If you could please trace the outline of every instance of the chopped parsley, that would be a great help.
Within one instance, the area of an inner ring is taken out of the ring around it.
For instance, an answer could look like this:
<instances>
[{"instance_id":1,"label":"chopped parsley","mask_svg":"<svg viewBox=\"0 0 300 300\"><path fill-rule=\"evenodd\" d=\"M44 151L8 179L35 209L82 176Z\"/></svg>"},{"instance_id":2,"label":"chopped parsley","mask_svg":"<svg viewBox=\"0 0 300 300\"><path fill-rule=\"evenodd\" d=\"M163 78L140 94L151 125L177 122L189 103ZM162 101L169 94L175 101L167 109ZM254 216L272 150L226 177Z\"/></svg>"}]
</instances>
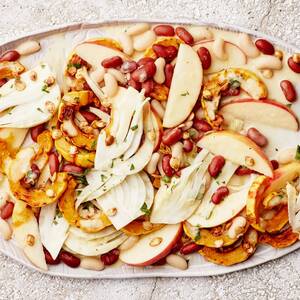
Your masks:
<instances>
[{"instance_id":1,"label":"chopped parsley","mask_svg":"<svg viewBox=\"0 0 300 300\"><path fill-rule=\"evenodd\" d=\"M134 164L131 164L130 169L130 171L134 170L135 168Z\"/></svg>"},{"instance_id":2,"label":"chopped parsley","mask_svg":"<svg viewBox=\"0 0 300 300\"><path fill-rule=\"evenodd\" d=\"M43 113L43 110L42 109L38 107L37 110L38 111L42 113Z\"/></svg>"},{"instance_id":3,"label":"chopped parsley","mask_svg":"<svg viewBox=\"0 0 300 300\"><path fill-rule=\"evenodd\" d=\"M137 129L138 129L138 125L135 125L131 127L131 130L134 131Z\"/></svg>"},{"instance_id":4,"label":"chopped parsley","mask_svg":"<svg viewBox=\"0 0 300 300\"><path fill-rule=\"evenodd\" d=\"M201 227L197 226L197 232L194 238L195 241L197 241L201 238L200 233L200 228Z\"/></svg>"},{"instance_id":5,"label":"chopped parsley","mask_svg":"<svg viewBox=\"0 0 300 300\"><path fill-rule=\"evenodd\" d=\"M101 174L101 182L104 182L105 181L107 177L103 174Z\"/></svg>"},{"instance_id":6,"label":"chopped parsley","mask_svg":"<svg viewBox=\"0 0 300 300\"><path fill-rule=\"evenodd\" d=\"M48 93L49 93L48 87L49 86L45 84L44 86L43 84L42 90L43 92Z\"/></svg>"},{"instance_id":7,"label":"chopped parsley","mask_svg":"<svg viewBox=\"0 0 300 300\"><path fill-rule=\"evenodd\" d=\"M41 67L44 68L45 68L45 64L41 64Z\"/></svg>"},{"instance_id":8,"label":"chopped parsley","mask_svg":"<svg viewBox=\"0 0 300 300\"><path fill-rule=\"evenodd\" d=\"M83 185L86 186L88 185L88 183L85 175L80 175L82 176L75 176L78 182Z\"/></svg>"},{"instance_id":9,"label":"chopped parsley","mask_svg":"<svg viewBox=\"0 0 300 300\"><path fill-rule=\"evenodd\" d=\"M150 215L151 211L152 210L148 209L147 205L145 202L140 209L145 215Z\"/></svg>"},{"instance_id":10,"label":"chopped parsley","mask_svg":"<svg viewBox=\"0 0 300 300\"><path fill-rule=\"evenodd\" d=\"M114 166L114 158L111 163L111 168L115 167Z\"/></svg>"},{"instance_id":11,"label":"chopped parsley","mask_svg":"<svg viewBox=\"0 0 300 300\"><path fill-rule=\"evenodd\" d=\"M238 80L234 79L230 79L229 81L231 88L235 89L240 88L241 84Z\"/></svg>"},{"instance_id":12,"label":"chopped parsley","mask_svg":"<svg viewBox=\"0 0 300 300\"><path fill-rule=\"evenodd\" d=\"M171 182L171 178L169 176L165 175L162 177L162 181L166 183L170 183Z\"/></svg>"},{"instance_id":13,"label":"chopped parsley","mask_svg":"<svg viewBox=\"0 0 300 300\"><path fill-rule=\"evenodd\" d=\"M94 150L95 149L97 144L96 140L94 140L91 146L92 149Z\"/></svg>"},{"instance_id":14,"label":"chopped parsley","mask_svg":"<svg viewBox=\"0 0 300 300\"><path fill-rule=\"evenodd\" d=\"M292 104L290 103L285 105L289 108L291 108Z\"/></svg>"},{"instance_id":15,"label":"chopped parsley","mask_svg":"<svg viewBox=\"0 0 300 300\"><path fill-rule=\"evenodd\" d=\"M296 160L300 160L300 145L297 145L297 150L296 151L295 158Z\"/></svg>"},{"instance_id":16,"label":"chopped parsley","mask_svg":"<svg viewBox=\"0 0 300 300\"><path fill-rule=\"evenodd\" d=\"M187 91L185 92L180 94L181 96L185 96L189 95L189 92Z\"/></svg>"},{"instance_id":17,"label":"chopped parsley","mask_svg":"<svg viewBox=\"0 0 300 300\"><path fill-rule=\"evenodd\" d=\"M79 69L83 66L79 63L69 63L67 66L67 68L76 67L74 68Z\"/></svg>"}]
</instances>

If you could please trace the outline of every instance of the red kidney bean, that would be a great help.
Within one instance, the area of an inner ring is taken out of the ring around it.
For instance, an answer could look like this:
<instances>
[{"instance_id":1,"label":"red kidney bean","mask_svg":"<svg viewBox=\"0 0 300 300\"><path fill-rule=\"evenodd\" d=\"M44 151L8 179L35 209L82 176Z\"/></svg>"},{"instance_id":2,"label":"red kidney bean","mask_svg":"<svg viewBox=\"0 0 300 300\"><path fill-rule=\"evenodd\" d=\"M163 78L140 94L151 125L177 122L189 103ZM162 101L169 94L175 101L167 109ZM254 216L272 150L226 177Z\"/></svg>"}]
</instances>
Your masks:
<instances>
[{"instance_id":1,"label":"red kidney bean","mask_svg":"<svg viewBox=\"0 0 300 300\"><path fill-rule=\"evenodd\" d=\"M142 83L151 78L155 75L156 69L156 67L154 63L150 62L147 63L141 66L137 69L131 74L131 78L137 82L138 82Z\"/></svg>"},{"instance_id":2,"label":"red kidney bean","mask_svg":"<svg viewBox=\"0 0 300 300\"><path fill-rule=\"evenodd\" d=\"M235 88L229 87L225 90L221 91L221 93L223 97L230 96L236 96L240 94L240 88Z\"/></svg>"},{"instance_id":3,"label":"red kidney bean","mask_svg":"<svg viewBox=\"0 0 300 300\"><path fill-rule=\"evenodd\" d=\"M119 256L119 251L118 249L114 249L112 250L107 253L101 255L101 261L102 261L104 265L111 265L113 264L118 260Z\"/></svg>"},{"instance_id":4,"label":"red kidney bean","mask_svg":"<svg viewBox=\"0 0 300 300\"><path fill-rule=\"evenodd\" d=\"M174 175L177 177L180 177L182 172L182 170L177 170Z\"/></svg>"},{"instance_id":5,"label":"red kidney bean","mask_svg":"<svg viewBox=\"0 0 300 300\"><path fill-rule=\"evenodd\" d=\"M66 251L62 251L59 255L59 258L67 265L72 268L75 268L79 266L80 264L80 259L72 254Z\"/></svg>"},{"instance_id":6,"label":"red kidney bean","mask_svg":"<svg viewBox=\"0 0 300 300\"><path fill-rule=\"evenodd\" d=\"M132 78L130 78L127 83L128 85L129 86L130 86L139 91L141 90L141 83L139 82L134 81Z\"/></svg>"},{"instance_id":7,"label":"red kidney bean","mask_svg":"<svg viewBox=\"0 0 300 300\"><path fill-rule=\"evenodd\" d=\"M51 255L48 251L47 249L43 248L44 253L46 262L49 265L58 265L61 261L60 257L59 256L54 260Z\"/></svg>"},{"instance_id":8,"label":"red kidney bean","mask_svg":"<svg viewBox=\"0 0 300 300\"><path fill-rule=\"evenodd\" d=\"M135 61L124 61L122 65L121 66L120 70L121 72L127 74L125 73L130 73L137 69L138 65Z\"/></svg>"},{"instance_id":9,"label":"red kidney bean","mask_svg":"<svg viewBox=\"0 0 300 300\"><path fill-rule=\"evenodd\" d=\"M162 159L162 168L166 175L170 177L174 175L175 171L171 166L170 163L171 155L169 154L165 154Z\"/></svg>"},{"instance_id":10,"label":"red kidney bean","mask_svg":"<svg viewBox=\"0 0 300 300\"><path fill-rule=\"evenodd\" d=\"M199 131L206 132L211 131L212 129L211 125L207 122L207 121L195 118L193 123L193 127Z\"/></svg>"},{"instance_id":11,"label":"red kidney bean","mask_svg":"<svg viewBox=\"0 0 300 300\"><path fill-rule=\"evenodd\" d=\"M156 61L152 58L150 57L144 57L142 58L137 61L137 65L140 66L145 65L147 63L153 63Z\"/></svg>"},{"instance_id":12,"label":"red kidney bean","mask_svg":"<svg viewBox=\"0 0 300 300\"><path fill-rule=\"evenodd\" d=\"M272 160L270 161L271 163L274 171L275 170L279 168L279 164L277 160Z\"/></svg>"},{"instance_id":13,"label":"red kidney bean","mask_svg":"<svg viewBox=\"0 0 300 300\"><path fill-rule=\"evenodd\" d=\"M215 204L219 204L225 197L229 195L229 190L226 186L222 186L218 188L212 196L211 201Z\"/></svg>"},{"instance_id":14,"label":"red kidney bean","mask_svg":"<svg viewBox=\"0 0 300 300\"><path fill-rule=\"evenodd\" d=\"M94 121L99 119L99 117L93 113L89 111L80 111L80 113L86 120L86 121L90 123Z\"/></svg>"},{"instance_id":15,"label":"red kidney bean","mask_svg":"<svg viewBox=\"0 0 300 300\"><path fill-rule=\"evenodd\" d=\"M7 81L7 79L3 78L1 79L0 80L0 87L2 87Z\"/></svg>"},{"instance_id":16,"label":"red kidney bean","mask_svg":"<svg viewBox=\"0 0 300 300\"><path fill-rule=\"evenodd\" d=\"M74 164L69 163L64 165L63 165L61 169L62 172L77 173L83 173L84 169L83 168L78 166Z\"/></svg>"},{"instance_id":17,"label":"red kidney bean","mask_svg":"<svg viewBox=\"0 0 300 300\"><path fill-rule=\"evenodd\" d=\"M183 148L184 152L188 153L192 151L194 147L194 143L189 139L185 139L183 142Z\"/></svg>"},{"instance_id":18,"label":"red kidney bean","mask_svg":"<svg viewBox=\"0 0 300 300\"><path fill-rule=\"evenodd\" d=\"M200 132L194 128L191 128L189 131L190 136L192 140L196 143L197 142L204 136L204 132L200 131L202 132Z\"/></svg>"},{"instance_id":19,"label":"red kidney bean","mask_svg":"<svg viewBox=\"0 0 300 300\"><path fill-rule=\"evenodd\" d=\"M257 40L256 40L255 44L259 51L260 51L264 54L269 55L273 55L275 51L275 50L272 44L268 41L264 39L259 39Z\"/></svg>"},{"instance_id":20,"label":"red kidney bean","mask_svg":"<svg viewBox=\"0 0 300 300\"><path fill-rule=\"evenodd\" d=\"M165 25L158 25L153 28L153 30L157 36L173 36L175 35L175 31L173 27L171 25L167 25L163 24Z\"/></svg>"},{"instance_id":21,"label":"red kidney bean","mask_svg":"<svg viewBox=\"0 0 300 300\"><path fill-rule=\"evenodd\" d=\"M152 48L155 53L158 57L162 57L165 58L166 61L172 61L177 55L178 50L177 49L175 46L165 46L157 44L156 44L152 46Z\"/></svg>"},{"instance_id":22,"label":"red kidney bean","mask_svg":"<svg viewBox=\"0 0 300 300\"><path fill-rule=\"evenodd\" d=\"M249 128L247 132L247 137L249 138L259 146L262 147L266 146L268 143L268 141L266 137L260 132L255 128L251 127L253 128Z\"/></svg>"},{"instance_id":23,"label":"red kidney bean","mask_svg":"<svg viewBox=\"0 0 300 300\"><path fill-rule=\"evenodd\" d=\"M214 178L218 176L225 164L225 160L223 156L219 155L218 155L214 157L209 165L208 170L209 174Z\"/></svg>"},{"instance_id":24,"label":"red kidney bean","mask_svg":"<svg viewBox=\"0 0 300 300\"><path fill-rule=\"evenodd\" d=\"M39 125L38 125L34 127L33 126L30 130L31 137L34 142L37 142L37 139L38 135L42 133L45 129L45 124L41 124Z\"/></svg>"},{"instance_id":25,"label":"red kidney bean","mask_svg":"<svg viewBox=\"0 0 300 300\"><path fill-rule=\"evenodd\" d=\"M170 252L172 253L176 253L176 252L180 251L181 247L182 249L183 243L181 238L180 238L171 250Z\"/></svg>"},{"instance_id":26,"label":"red kidney bean","mask_svg":"<svg viewBox=\"0 0 300 300\"><path fill-rule=\"evenodd\" d=\"M20 58L20 54L15 50L11 50L4 52L0 57L0 62L8 61L12 62L10 61L15 61L19 59Z\"/></svg>"},{"instance_id":27,"label":"red kidney bean","mask_svg":"<svg viewBox=\"0 0 300 300\"><path fill-rule=\"evenodd\" d=\"M11 217L13 212L14 207L14 203L12 202L6 202L6 204L2 207L1 212L1 217L4 221L5 220Z\"/></svg>"},{"instance_id":28,"label":"red kidney bean","mask_svg":"<svg viewBox=\"0 0 300 300\"><path fill-rule=\"evenodd\" d=\"M180 248L180 252L182 255L186 255L196 252L201 249L201 246L193 242L190 242L190 243L183 245L181 249Z\"/></svg>"},{"instance_id":29,"label":"red kidney bean","mask_svg":"<svg viewBox=\"0 0 300 300\"><path fill-rule=\"evenodd\" d=\"M256 172L246 167L242 166L240 166L235 172L236 175L240 176L249 175L253 173L254 173Z\"/></svg>"},{"instance_id":30,"label":"red kidney bean","mask_svg":"<svg viewBox=\"0 0 300 300\"><path fill-rule=\"evenodd\" d=\"M290 102L294 102L296 100L297 96L295 89L292 83L288 80L283 80L280 82L280 86L285 96L286 100Z\"/></svg>"},{"instance_id":31,"label":"red kidney bean","mask_svg":"<svg viewBox=\"0 0 300 300\"><path fill-rule=\"evenodd\" d=\"M206 70L210 68L211 64L211 57L210 53L208 49L204 47L200 47L199 49L198 47L197 53L201 61L203 69Z\"/></svg>"},{"instance_id":32,"label":"red kidney bean","mask_svg":"<svg viewBox=\"0 0 300 300\"><path fill-rule=\"evenodd\" d=\"M165 80L164 84L169 88L170 88L172 80L174 69L173 65L169 64L166 64L165 67L164 71L165 73Z\"/></svg>"},{"instance_id":33,"label":"red kidney bean","mask_svg":"<svg viewBox=\"0 0 300 300\"><path fill-rule=\"evenodd\" d=\"M291 70L296 73L300 73L300 64L295 62L291 56L288 60L288 64Z\"/></svg>"},{"instance_id":34,"label":"red kidney bean","mask_svg":"<svg viewBox=\"0 0 300 300\"><path fill-rule=\"evenodd\" d=\"M185 43L190 45L194 43L194 39L193 37L185 28L181 27L176 27L175 31L177 36L180 38L178 39L180 39L185 42Z\"/></svg>"},{"instance_id":35,"label":"red kidney bean","mask_svg":"<svg viewBox=\"0 0 300 300\"><path fill-rule=\"evenodd\" d=\"M145 96L147 97L151 95L149 94L153 91L154 87L154 81L151 79L146 80L148 81L143 82L141 88L145 90Z\"/></svg>"},{"instance_id":36,"label":"red kidney bean","mask_svg":"<svg viewBox=\"0 0 300 300\"><path fill-rule=\"evenodd\" d=\"M114 57L107 58L102 61L101 64L104 68L115 68L120 67L123 63L123 61L121 57L119 56L112 56Z\"/></svg>"},{"instance_id":37,"label":"red kidney bean","mask_svg":"<svg viewBox=\"0 0 300 300\"><path fill-rule=\"evenodd\" d=\"M182 131L180 128L176 127L177 128L174 128L166 130L163 132L162 141L165 145L170 146L174 144L179 141L182 137L183 135Z\"/></svg>"},{"instance_id":38,"label":"red kidney bean","mask_svg":"<svg viewBox=\"0 0 300 300\"><path fill-rule=\"evenodd\" d=\"M57 154L53 152L49 156L49 167L51 176L56 172L58 172L59 166L59 160Z\"/></svg>"}]
</instances>

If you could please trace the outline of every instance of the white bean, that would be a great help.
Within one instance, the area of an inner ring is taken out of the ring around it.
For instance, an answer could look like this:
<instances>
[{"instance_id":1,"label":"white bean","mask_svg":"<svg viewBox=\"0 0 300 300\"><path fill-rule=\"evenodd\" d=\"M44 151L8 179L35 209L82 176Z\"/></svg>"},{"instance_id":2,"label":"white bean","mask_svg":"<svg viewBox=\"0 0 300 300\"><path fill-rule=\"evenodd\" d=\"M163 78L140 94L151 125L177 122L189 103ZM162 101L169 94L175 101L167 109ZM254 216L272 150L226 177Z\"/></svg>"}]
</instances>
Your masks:
<instances>
[{"instance_id":1,"label":"white bean","mask_svg":"<svg viewBox=\"0 0 300 300\"><path fill-rule=\"evenodd\" d=\"M150 29L150 25L147 23L140 23L133 25L126 30L126 32L128 35L133 36L141 34Z\"/></svg>"},{"instance_id":2,"label":"white bean","mask_svg":"<svg viewBox=\"0 0 300 300\"><path fill-rule=\"evenodd\" d=\"M240 33L238 36L238 45L248 57L253 58L257 57L260 53L260 52L257 48L253 42L251 38L248 34L244 33Z\"/></svg>"},{"instance_id":3,"label":"white bean","mask_svg":"<svg viewBox=\"0 0 300 300\"><path fill-rule=\"evenodd\" d=\"M18 46L17 46L15 50L21 55L29 55L39 51L41 48L40 43L37 41L33 40L29 40L24 42Z\"/></svg>"},{"instance_id":4,"label":"white bean","mask_svg":"<svg viewBox=\"0 0 300 300\"><path fill-rule=\"evenodd\" d=\"M255 65L257 69L261 70L265 69L278 70L282 69L282 62L278 57L270 55L262 55L255 59L254 64Z\"/></svg>"},{"instance_id":5,"label":"white bean","mask_svg":"<svg viewBox=\"0 0 300 300\"><path fill-rule=\"evenodd\" d=\"M91 257L82 257L80 263L80 267L85 269L90 270L100 271L104 269L105 267L103 263L100 259L101 258Z\"/></svg>"},{"instance_id":6,"label":"white bean","mask_svg":"<svg viewBox=\"0 0 300 300\"><path fill-rule=\"evenodd\" d=\"M229 238L233 239L237 237L237 235L241 233L242 229L246 226L247 222L245 218L241 216L237 216L239 217L234 218L230 227L228 230L228 234Z\"/></svg>"},{"instance_id":7,"label":"white bean","mask_svg":"<svg viewBox=\"0 0 300 300\"><path fill-rule=\"evenodd\" d=\"M186 270L188 267L187 261L181 256L175 254L171 254L167 256L166 259L167 264L168 264L173 267L178 268L176 269Z\"/></svg>"},{"instance_id":8,"label":"white bean","mask_svg":"<svg viewBox=\"0 0 300 300\"><path fill-rule=\"evenodd\" d=\"M197 27L193 26L193 27L186 28L191 35L193 36L194 40L194 42L197 42L203 40L208 40L213 38L213 34L212 33L208 28L204 27Z\"/></svg>"},{"instance_id":9,"label":"white bean","mask_svg":"<svg viewBox=\"0 0 300 300\"><path fill-rule=\"evenodd\" d=\"M155 82L159 84L163 84L165 80L165 74L164 70L165 66L166 63L164 58L162 57L160 57L155 60L156 70L156 72L153 78Z\"/></svg>"},{"instance_id":10,"label":"white bean","mask_svg":"<svg viewBox=\"0 0 300 300\"><path fill-rule=\"evenodd\" d=\"M156 173L155 172L160 158L160 154L158 152L154 152L156 153L153 153L149 162L146 167L146 171L150 174Z\"/></svg>"},{"instance_id":11,"label":"white bean","mask_svg":"<svg viewBox=\"0 0 300 300\"><path fill-rule=\"evenodd\" d=\"M183 148L183 144L180 142L178 142L171 146L171 150L172 152L171 154L172 156L170 160L170 165L173 169L177 170L181 167L180 166L182 160Z\"/></svg>"},{"instance_id":12,"label":"white bean","mask_svg":"<svg viewBox=\"0 0 300 300\"><path fill-rule=\"evenodd\" d=\"M193 125L193 121L191 120L187 121L186 122L181 125L183 126L180 126L180 127L182 131L186 131L192 127Z\"/></svg>"},{"instance_id":13,"label":"white bean","mask_svg":"<svg viewBox=\"0 0 300 300\"><path fill-rule=\"evenodd\" d=\"M104 75L105 91L105 92L108 97L112 97L116 94L118 89L118 85L117 81L114 76L109 73L107 73Z\"/></svg>"},{"instance_id":14,"label":"white bean","mask_svg":"<svg viewBox=\"0 0 300 300\"><path fill-rule=\"evenodd\" d=\"M155 99L151 101L151 105L152 107L157 113L161 120L163 119L165 111L165 109L158 100Z\"/></svg>"},{"instance_id":15,"label":"white bean","mask_svg":"<svg viewBox=\"0 0 300 300\"><path fill-rule=\"evenodd\" d=\"M12 230L9 224L4 220L0 218L0 235L6 240L12 239L11 238L12 234Z\"/></svg>"},{"instance_id":16,"label":"white bean","mask_svg":"<svg viewBox=\"0 0 300 300\"><path fill-rule=\"evenodd\" d=\"M119 246L119 248L122 252L123 251L127 250L131 248L138 242L139 238L139 236L130 236L126 241Z\"/></svg>"},{"instance_id":17,"label":"white bean","mask_svg":"<svg viewBox=\"0 0 300 300\"><path fill-rule=\"evenodd\" d=\"M131 37L126 33L122 33L119 37L119 40L121 45L123 49L123 52L128 55L132 55L134 51L133 46L133 42Z\"/></svg>"},{"instance_id":18,"label":"white bean","mask_svg":"<svg viewBox=\"0 0 300 300\"><path fill-rule=\"evenodd\" d=\"M138 51L143 51L147 49L148 47L152 45L156 38L156 36L154 32L150 30L149 30L139 35L134 38L133 48Z\"/></svg>"},{"instance_id":19,"label":"white bean","mask_svg":"<svg viewBox=\"0 0 300 300\"><path fill-rule=\"evenodd\" d=\"M200 120L205 118L205 114L203 109L200 107L195 113L196 118Z\"/></svg>"},{"instance_id":20,"label":"white bean","mask_svg":"<svg viewBox=\"0 0 300 300\"><path fill-rule=\"evenodd\" d=\"M228 57L228 56L225 49L225 41L221 38L219 37L214 40L212 47L213 52L218 59L222 60L226 60Z\"/></svg>"},{"instance_id":21,"label":"white bean","mask_svg":"<svg viewBox=\"0 0 300 300\"><path fill-rule=\"evenodd\" d=\"M295 157L296 151L296 149L294 148L286 148L288 149L281 150L278 154L277 159L280 165L281 164L287 164L293 161Z\"/></svg>"},{"instance_id":22,"label":"white bean","mask_svg":"<svg viewBox=\"0 0 300 300\"><path fill-rule=\"evenodd\" d=\"M102 67L100 67L90 73L90 76L93 81L97 83L99 83L104 80L105 69Z\"/></svg>"},{"instance_id":23,"label":"white bean","mask_svg":"<svg viewBox=\"0 0 300 300\"><path fill-rule=\"evenodd\" d=\"M110 74L113 75L118 82L123 85L125 85L127 82L127 80L125 76L122 72L118 70L113 68L110 68L106 71Z\"/></svg>"}]
</instances>

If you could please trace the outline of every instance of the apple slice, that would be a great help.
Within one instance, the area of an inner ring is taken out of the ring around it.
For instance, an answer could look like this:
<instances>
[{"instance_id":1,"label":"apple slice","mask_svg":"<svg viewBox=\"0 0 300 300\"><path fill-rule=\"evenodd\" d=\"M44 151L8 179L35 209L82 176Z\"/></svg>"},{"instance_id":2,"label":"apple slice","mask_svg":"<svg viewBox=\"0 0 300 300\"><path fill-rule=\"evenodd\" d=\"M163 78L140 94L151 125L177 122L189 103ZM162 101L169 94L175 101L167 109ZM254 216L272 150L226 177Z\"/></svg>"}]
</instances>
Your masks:
<instances>
[{"instance_id":1,"label":"apple slice","mask_svg":"<svg viewBox=\"0 0 300 300\"><path fill-rule=\"evenodd\" d=\"M256 122L261 123L268 125L272 127L278 127L296 131L299 129L298 121L296 116L291 109L287 107L287 106L273 100L265 99L261 100L247 99L240 99L224 104L219 111L222 115L227 123L228 123L235 119L240 119L246 121Z\"/></svg>"},{"instance_id":2,"label":"apple slice","mask_svg":"<svg viewBox=\"0 0 300 300\"><path fill-rule=\"evenodd\" d=\"M163 126L169 128L177 126L186 119L192 110L199 96L203 78L203 72L200 60L197 54L193 49L193 48L185 44L181 44L179 47L178 54L168 98L166 109L163 121Z\"/></svg>"},{"instance_id":3,"label":"apple slice","mask_svg":"<svg viewBox=\"0 0 300 300\"><path fill-rule=\"evenodd\" d=\"M213 47L214 40L209 40L211 41L205 41L198 43L192 47L197 51L200 47L204 47L208 49L210 53L212 62L210 68L204 71L205 74L208 74L220 71L221 70L233 67L239 67L245 65L247 62L247 58L244 52L236 45L230 42L226 41L225 42L225 52L227 55L227 59L223 60L218 59L216 55L214 54Z\"/></svg>"},{"instance_id":4,"label":"apple slice","mask_svg":"<svg viewBox=\"0 0 300 300\"><path fill-rule=\"evenodd\" d=\"M151 107L151 112L152 118L153 128L155 132L156 137L154 145L154 149L153 152L156 152L159 148L161 142L163 131L163 129L161 121L156 111Z\"/></svg>"},{"instance_id":5,"label":"apple slice","mask_svg":"<svg viewBox=\"0 0 300 300\"><path fill-rule=\"evenodd\" d=\"M225 131L218 131L209 133L204 136L197 144L198 147L204 148L216 155L220 155L236 164L244 166L245 165L250 169L271 177L273 176L273 169L271 164L269 160L261 148L258 146L251 140L245 136L234 132L223 130Z\"/></svg>"},{"instance_id":6,"label":"apple slice","mask_svg":"<svg viewBox=\"0 0 300 300\"><path fill-rule=\"evenodd\" d=\"M180 224L166 225L159 230L143 236L140 239L133 247L127 250L121 251L120 256L119 255L120 260L129 265L136 266L147 266L152 264L156 262L167 255L171 250L181 236L182 234L182 227L181 222Z\"/></svg>"},{"instance_id":7,"label":"apple slice","mask_svg":"<svg viewBox=\"0 0 300 300\"><path fill-rule=\"evenodd\" d=\"M1 128L0 131L0 139L3 140L7 140L12 148L16 150L18 150L23 143L25 139L28 129L26 128Z\"/></svg>"}]
</instances>

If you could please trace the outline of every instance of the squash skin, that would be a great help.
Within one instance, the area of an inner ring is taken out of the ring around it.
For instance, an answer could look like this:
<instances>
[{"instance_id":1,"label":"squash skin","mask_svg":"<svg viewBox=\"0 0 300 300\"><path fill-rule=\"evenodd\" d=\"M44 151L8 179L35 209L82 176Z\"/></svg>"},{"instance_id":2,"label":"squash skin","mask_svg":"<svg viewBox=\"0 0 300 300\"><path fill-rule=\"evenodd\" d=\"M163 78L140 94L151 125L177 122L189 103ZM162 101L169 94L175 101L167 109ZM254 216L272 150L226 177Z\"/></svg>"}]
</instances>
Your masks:
<instances>
[{"instance_id":1,"label":"squash skin","mask_svg":"<svg viewBox=\"0 0 300 300\"><path fill-rule=\"evenodd\" d=\"M263 233L259 238L259 242L263 244L267 244L275 248L283 248L291 246L299 240L299 236L298 234L293 232L291 227L288 227L287 229L281 232L273 234L267 233Z\"/></svg>"},{"instance_id":2,"label":"squash skin","mask_svg":"<svg viewBox=\"0 0 300 300\"><path fill-rule=\"evenodd\" d=\"M146 230L143 226L143 219L139 218L140 219L134 220L127 225L125 227L121 228L121 231L130 236L137 236L150 233L156 231L160 229L165 225L161 224L151 224L153 225L151 229L150 230Z\"/></svg>"}]
</instances>

